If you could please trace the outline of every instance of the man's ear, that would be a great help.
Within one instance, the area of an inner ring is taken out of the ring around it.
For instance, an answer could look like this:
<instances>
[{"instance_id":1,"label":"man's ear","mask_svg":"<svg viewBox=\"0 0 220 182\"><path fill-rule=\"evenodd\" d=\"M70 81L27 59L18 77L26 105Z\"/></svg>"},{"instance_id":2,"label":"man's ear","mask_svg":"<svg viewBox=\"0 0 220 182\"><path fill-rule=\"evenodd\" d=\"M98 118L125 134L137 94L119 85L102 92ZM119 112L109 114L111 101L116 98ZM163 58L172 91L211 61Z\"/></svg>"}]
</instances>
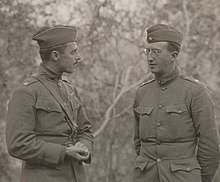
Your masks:
<instances>
[{"instance_id":1,"label":"man's ear","mask_svg":"<svg viewBox=\"0 0 220 182\"><path fill-rule=\"evenodd\" d=\"M171 53L171 59L175 59L174 60L177 58L178 54L178 53L179 52L175 51Z\"/></svg>"},{"instance_id":2,"label":"man's ear","mask_svg":"<svg viewBox=\"0 0 220 182\"><path fill-rule=\"evenodd\" d=\"M51 57L53 61L59 61L60 58L59 53L58 51L52 51L51 53Z\"/></svg>"}]
</instances>

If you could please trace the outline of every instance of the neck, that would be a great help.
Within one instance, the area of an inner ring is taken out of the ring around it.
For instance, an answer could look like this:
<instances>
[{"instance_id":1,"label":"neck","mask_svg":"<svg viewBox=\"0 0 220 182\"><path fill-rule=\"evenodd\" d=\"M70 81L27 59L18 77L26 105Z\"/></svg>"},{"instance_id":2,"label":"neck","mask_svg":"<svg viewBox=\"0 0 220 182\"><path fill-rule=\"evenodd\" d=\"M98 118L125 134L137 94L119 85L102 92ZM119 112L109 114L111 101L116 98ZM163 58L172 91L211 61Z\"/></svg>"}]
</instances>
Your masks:
<instances>
[{"instance_id":1,"label":"neck","mask_svg":"<svg viewBox=\"0 0 220 182\"><path fill-rule=\"evenodd\" d=\"M175 66L165 72L163 73L158 73L156 74L155 72L155 76L160 80L161 80L168 77L171 73L172 74L175 69Z\"/></svg>"},{"instance_id":2,"label":"neck","mask_svg":"<svg viewBox=\"0 0 220 182\"><path fill-rule=\"evenodd\" d=\"M42 66L51 72L55 75L59 76L59 77L63 76L61 75L63 74L58 71L56 66L52 64L42 63Z\"/></svg>"}]
</instances>

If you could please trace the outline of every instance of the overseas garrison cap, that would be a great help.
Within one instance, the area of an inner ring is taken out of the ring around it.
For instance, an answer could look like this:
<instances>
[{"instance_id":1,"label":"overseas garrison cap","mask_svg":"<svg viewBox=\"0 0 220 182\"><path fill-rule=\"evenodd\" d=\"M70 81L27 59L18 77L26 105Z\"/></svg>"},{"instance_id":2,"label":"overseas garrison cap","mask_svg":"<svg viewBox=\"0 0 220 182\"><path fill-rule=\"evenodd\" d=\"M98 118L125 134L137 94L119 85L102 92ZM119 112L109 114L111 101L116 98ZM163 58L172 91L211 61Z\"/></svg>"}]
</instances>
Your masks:
<instances>
[{"instance_id":1,"label":"overseas garrison cap","mask_svg":"<svg viewBox=\"0 0 220 182\"><path fill-rule=\"evenodd\" d=\"M75 27L71 26L68 26L59 25L51 27L47 26L46 26L42 28L37 32L33 35L33 40L36 40L38 43L41 49L44 49L51 48L51 47L63 44L70 42L76 42L77 40L77 32Z\"/></svg>"},{"instance_id":2,"label":"overseas garrison cap","mask_svg":"<svg viewBox=\"0 0 220 182\"><path fill-rule=\"evenodd\" d=\"M181 45L183 37L183 34L179 31L173 27L169 26L170 25L161 24L157 24L155 25L154 25L148 29L147 30L147 41L148 43L159 42L174 42L180 45Z\"/></svg>"}]
</instances>

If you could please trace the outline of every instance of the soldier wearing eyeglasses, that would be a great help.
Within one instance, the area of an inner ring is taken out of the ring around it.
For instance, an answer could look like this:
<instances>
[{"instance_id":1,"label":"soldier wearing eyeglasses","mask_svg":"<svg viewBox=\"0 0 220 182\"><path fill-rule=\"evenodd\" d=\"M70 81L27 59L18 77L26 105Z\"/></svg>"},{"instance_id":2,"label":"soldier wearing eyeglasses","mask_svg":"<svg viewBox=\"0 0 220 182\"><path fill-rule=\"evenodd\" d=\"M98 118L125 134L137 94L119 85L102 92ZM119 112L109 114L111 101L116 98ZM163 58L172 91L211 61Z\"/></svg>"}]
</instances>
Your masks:
<instances>
[{"instance_id":1,"label":"soldier wearing eyeglasses","mask_svg":"<svg viewBox=\"0 0 220 182\"><path fill-rule=\"evenodd\" d=\"M135 162L135 166L133 178L133 182L203 182L211 182L219 163L219 142L215 120L214 111L214 106L207 86L191 77L182 75L176 64L182 41L183 36L181 32L170 26L162 24L157 24L147 29L147 46L144 50L149 68L154 75L153 79L143 83L138 89L136 95L133 107L135 121L134 124L134 143L137 156Z\"/></svg>"}]
</instances>

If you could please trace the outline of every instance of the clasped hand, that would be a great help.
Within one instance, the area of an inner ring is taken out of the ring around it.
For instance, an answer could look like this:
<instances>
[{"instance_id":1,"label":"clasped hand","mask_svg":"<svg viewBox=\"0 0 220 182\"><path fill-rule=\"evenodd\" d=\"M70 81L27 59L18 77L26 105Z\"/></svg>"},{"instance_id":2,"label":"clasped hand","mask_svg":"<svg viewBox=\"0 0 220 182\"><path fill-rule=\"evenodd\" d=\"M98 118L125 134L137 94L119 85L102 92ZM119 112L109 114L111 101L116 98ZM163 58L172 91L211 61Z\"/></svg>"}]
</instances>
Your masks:
<instances>
[{"instance_id":1,"label":"clasped hand","mask_svg":"<svg viewBox=\"0 0 220 182\"><path fill-rule=\"evenodd\" d=\"M71 145L67 146L66 151L66 155L80 161L84 161L88 159L90 155L88 148L83 144L81 142L77 142L75 145Z\"/></svg>"}]
</instances>

